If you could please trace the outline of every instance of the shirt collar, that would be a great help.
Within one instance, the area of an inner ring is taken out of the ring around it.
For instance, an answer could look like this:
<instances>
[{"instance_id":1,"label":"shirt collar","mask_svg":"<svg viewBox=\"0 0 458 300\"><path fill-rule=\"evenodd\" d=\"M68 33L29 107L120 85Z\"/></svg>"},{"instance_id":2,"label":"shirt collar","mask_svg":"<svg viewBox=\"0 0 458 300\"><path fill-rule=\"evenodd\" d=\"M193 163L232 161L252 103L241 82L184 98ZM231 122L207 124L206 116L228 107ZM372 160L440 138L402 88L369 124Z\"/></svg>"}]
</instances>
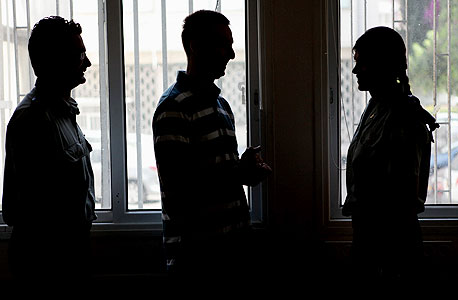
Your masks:
<instances>
[{"instance_id":1,"label":"shirt collar","mask_svg":"<svg viewBox=\"0 0 458 300\"><path fill-rule=\"evenodd\" d=\"M204 82L206 81L201 81L195 78L190 76L184 71L179 71L177 77L177 83L184 89L189 90L194 93L197 94L208 96L212 98L217 98L221 91L214 83Z\"/></svg>"},{"instance_id":2,"label":"shirt collar","mask_svg":"<svg viewBox=\"0 0 458 300\"><path fill-rule=\"evenodd\" d=\"M80 114L77 102L71 97L67 98L62 96L57 95L51 91L40 86L38 80L33 90L34 95L32 99L33 102L38 101L36 102L40 104L62 113L72 115L76 115Z\"/></svg>"}]
</instances>

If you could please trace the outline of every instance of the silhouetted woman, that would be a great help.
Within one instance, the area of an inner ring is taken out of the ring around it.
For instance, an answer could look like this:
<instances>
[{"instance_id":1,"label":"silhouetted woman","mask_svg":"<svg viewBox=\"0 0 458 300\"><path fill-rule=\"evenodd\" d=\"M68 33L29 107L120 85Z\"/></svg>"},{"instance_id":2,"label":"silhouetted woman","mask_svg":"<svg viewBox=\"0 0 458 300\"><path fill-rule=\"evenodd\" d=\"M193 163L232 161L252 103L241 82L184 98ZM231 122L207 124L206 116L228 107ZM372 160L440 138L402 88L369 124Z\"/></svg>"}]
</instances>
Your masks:
<instances>
[{"instance_id":1,"label":"silhouetted woman","mask_svg":"<svg viewBox=\"0 0 458 300\"><path fill-rule=\"evenodd\" d=\"M370 92L371 98L363 114L348 151L347 180L348 193L343 209L343 215L352 217L353 235L353 252L356 274L368 284L380 282L402 284L414 279L423 254L421 231L417 214L424 211L424 204L426 200L430 163L432 132L438 126L433 117L421 107L420 102L411 92L406 71L407 67L406 48L401 36L391 28L377 27L368 30L358 39L353 49L356 64L352 72L357 76L359 90Z\"/></svg>"}]
</instances>

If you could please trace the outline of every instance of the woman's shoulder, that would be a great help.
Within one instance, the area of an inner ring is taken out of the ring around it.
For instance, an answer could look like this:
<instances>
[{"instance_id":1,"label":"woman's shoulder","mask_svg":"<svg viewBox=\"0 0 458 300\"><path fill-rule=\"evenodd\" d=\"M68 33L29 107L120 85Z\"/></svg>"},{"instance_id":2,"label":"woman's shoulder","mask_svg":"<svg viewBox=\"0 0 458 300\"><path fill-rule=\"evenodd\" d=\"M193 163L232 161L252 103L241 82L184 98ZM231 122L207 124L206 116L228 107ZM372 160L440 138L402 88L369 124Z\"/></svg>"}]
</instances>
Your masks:
<instances>
[{"instance_id":1,"label":"woman's shoulder","mask_svg":"<svg viewBox=\"0 0 458 300\"><path fill-rule=\"evenodd\" d=\"M428 111L424 109L417 97L412 95L406 95L397 101L396 107L393 107L391 116L389 122L391 130L395 135L407 140L415 139L418 140L428 140L430 135L430 131L432 131L438 127L435 119Z\"/></svg>"}]
</instances>

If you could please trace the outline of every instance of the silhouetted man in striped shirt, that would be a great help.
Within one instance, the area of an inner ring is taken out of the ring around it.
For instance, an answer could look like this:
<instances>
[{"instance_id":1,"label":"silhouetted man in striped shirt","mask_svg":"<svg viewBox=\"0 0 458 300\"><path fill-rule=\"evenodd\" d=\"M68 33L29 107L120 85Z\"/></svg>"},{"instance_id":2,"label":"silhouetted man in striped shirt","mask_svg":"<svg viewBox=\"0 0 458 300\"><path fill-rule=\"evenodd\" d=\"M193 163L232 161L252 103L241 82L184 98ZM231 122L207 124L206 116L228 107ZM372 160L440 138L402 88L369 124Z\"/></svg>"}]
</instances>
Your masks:
<instances>
[{"instance_id":1,"label":"silhouetted man in striped shirt","mask_svg":"<svg viewBox=\"0 0 458 300\"><path fill-rule=\"evenodd\" d=\"M249 210L243 185L256 185L271 172L270 167L264 163L258 154L260 149L251 147L239 158L233 113L227 101L220 96L220 90L213 82L224 75L227 63L236 57L232 45L233 41L228 19L220 13L212 11L198 11L185 18L183 27L182 41L188 59L187 70L178 72L177 81L162 95L153 119L153 126L156 160L161 184L164 237L168 270L181 275L185 274L198 280L212 278L219 281L234 279L246 270L249 251L247 243L251 226Z\"/></svg>"}]
</instances>

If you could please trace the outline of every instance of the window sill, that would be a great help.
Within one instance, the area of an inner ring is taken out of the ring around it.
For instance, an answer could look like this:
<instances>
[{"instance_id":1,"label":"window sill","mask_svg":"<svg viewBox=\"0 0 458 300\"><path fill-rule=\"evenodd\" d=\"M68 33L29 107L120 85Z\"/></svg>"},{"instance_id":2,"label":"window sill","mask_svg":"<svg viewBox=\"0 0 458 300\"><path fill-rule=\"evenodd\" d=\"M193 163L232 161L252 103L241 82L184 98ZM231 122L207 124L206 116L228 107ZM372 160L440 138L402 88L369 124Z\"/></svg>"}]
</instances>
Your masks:
<instances>
[{"instance_id":1,"label":"window sill","mask_svg":"<svg viewBox=\"0 0 458 300\"><path fill-rule=\"evenodd\" d=\"M94 223L91 231L93 236L114 235L123 234L121 235L132 234L137 235L162 236L162 223L126 223L122 224L112 223Z\"/></svg>"},{"instance_id":2,"label":"window sill","mask_svg":"<svg viewBox=\"0 0 458 300\"><path fill-rule=\"evenodd\" d=\"M109 223L94 223L91 232L92 236L96 237L101 236L124 235L147 236L158 236L158 237L162 235L162 224L158 223L127 223L123 224ZM7 240L11 237L12 227L5 224L0 224L0 240Z\"/></svg>"}]
</instances>

